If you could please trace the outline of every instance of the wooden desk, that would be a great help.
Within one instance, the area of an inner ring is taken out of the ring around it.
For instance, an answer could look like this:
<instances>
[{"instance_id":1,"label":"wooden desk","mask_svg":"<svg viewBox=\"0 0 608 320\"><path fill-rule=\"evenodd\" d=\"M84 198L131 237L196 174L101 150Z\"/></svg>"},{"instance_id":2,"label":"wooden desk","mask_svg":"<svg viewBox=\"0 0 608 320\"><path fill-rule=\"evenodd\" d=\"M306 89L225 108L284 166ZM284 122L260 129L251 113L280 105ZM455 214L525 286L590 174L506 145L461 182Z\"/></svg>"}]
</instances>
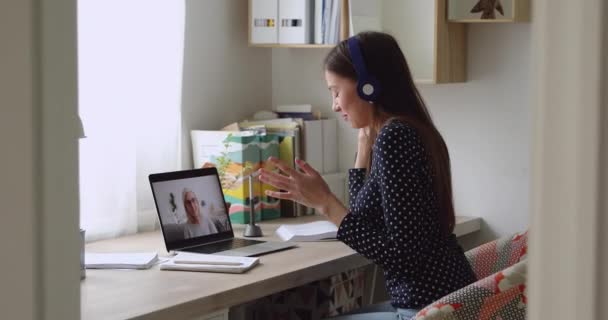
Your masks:
<instances>
[{"instance_id":1,"label":"wooden desk","mask_svg":"<svg viewBox=\"0 0 608 320\"><path fill-rule=\"evenodd\" d=\"M261 256L260 264L245 274L229 274L196 272L160 271L157 265L148 270L86 270L86 277L81 284L81 299L82 319L88 320L95 319L191 319L291 288L329 277L339 272L365 266L370 262L339 241L298 243L298 248ZM87 244L86 250L92 252L117 252L158 251L161 258L167 255L160 232L149 232L126 237ZM273 233L280 224L290 224L303 223L319 220L318 216L291 218L260 222L266 240L278 240ZM460 236L480 229L480 218L457 217L456 235ZM235 236L241 236L245 225L234 225Z\"/></svg>"}]
</instances>

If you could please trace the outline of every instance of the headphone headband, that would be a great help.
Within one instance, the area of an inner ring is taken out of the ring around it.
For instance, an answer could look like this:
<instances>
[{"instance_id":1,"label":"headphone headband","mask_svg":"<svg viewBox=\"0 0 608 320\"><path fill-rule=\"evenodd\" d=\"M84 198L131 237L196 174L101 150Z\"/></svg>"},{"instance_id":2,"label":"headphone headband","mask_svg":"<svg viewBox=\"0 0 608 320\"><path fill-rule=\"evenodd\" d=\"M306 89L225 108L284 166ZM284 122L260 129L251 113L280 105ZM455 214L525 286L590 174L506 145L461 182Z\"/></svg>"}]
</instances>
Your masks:
<instances>
[{"instance_id":1,"label":"headphone headband","mask_svg":"<svg viewBox=\"0 0 608 320\"><path fill-rule=\"evenodd\" d=\"M350 52L351 58L357 77L357 91L359 96L363 99L373 103L378 97L380 90L380 86L377 80L373 76L368 73L360 46L359 40L354 36L347 39L347 44Z\"/></svg>"}]
</instances>

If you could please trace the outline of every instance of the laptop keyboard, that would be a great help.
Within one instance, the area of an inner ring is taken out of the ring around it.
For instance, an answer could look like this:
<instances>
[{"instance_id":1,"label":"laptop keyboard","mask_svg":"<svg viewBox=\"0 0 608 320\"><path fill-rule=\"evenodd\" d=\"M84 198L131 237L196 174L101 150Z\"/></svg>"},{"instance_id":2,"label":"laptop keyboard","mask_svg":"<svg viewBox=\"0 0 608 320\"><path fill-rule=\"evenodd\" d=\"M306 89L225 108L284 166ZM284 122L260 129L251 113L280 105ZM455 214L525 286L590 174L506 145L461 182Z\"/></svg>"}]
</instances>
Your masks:
<instances>
[{"instance_id":1,"label":"laptop keyboard","mask_svg":"<svg viewBox=\"0 0 608 320\"><path fill-rule=\"evenodd\" d=\"M265 242L263 241L253 240L238 238L233 238L233 239L204 245L199 247L189 248L185 251L201 253L207 253L207 254L219 252L238 248L252 245Z\"/></svg>"}]
</instances>

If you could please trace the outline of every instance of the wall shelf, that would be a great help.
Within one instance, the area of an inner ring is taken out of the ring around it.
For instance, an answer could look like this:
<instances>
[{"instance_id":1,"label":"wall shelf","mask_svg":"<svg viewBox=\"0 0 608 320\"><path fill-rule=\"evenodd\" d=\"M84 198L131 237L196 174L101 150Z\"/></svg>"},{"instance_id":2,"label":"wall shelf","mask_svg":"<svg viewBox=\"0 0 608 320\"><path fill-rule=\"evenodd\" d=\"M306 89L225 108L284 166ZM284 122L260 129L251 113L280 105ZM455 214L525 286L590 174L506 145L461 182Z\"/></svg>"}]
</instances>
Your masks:
<instances>
[{"instance_id":1,"label":"wall shelf","mask_svg":"<svg viewBox=\"0 0 608 320\"><path fill-rule=\"evenodd\" d=\"M393 35L399 43L406 57L416 83L450 83L466 81L466 57L467 51L466 24L460 23L451 23L447 21L447 0L381 0L378 19L382 31ZM252 43L253 17L252 4L254 0L248 0L249 9L248 42L250 47L275 48L301 48L322 49L331 48L336 44L293 44L271 43ZM341 5L340 30L340 40L346 39L349 34L349 0L339 0ZM280 6L281 0L265 0L269 1L277 1L276 5Z\"/></svg>"},{"instance_id":2,"label":"wall shelf","mask_svg":"<svg viewBox=\"0 0 608 320\"><path fill-rule=\"evenodd\" d=\"M249 43L250 48L251 47L273 48L309 48L313 49L328 48L332 48L336 45L332 44L255 44Z\"/></svg>"},{"instance_id":3,"label":"wall shelf","mask_svg":"<svg viewBox=\"0 0 608 320\"><path fill-rule=\"evenodd\" d=\"M254 0L248 0L248 42L249 46L254 47L279 48L333 48L336 44L317 44L309 43L295 44L291 43L287 44L283 43L252 43L252 34L254 26L253 17L253 8L252 8ZM348 16L348 6L349 0L336 0L340 2L340 17L339 36L339 40L343 40L347 38L349 33L348 27L349 23ZM263 0L267 4L268 1L275 1L280 4L281 0ZM278 25L280 22L280 17L277 16L277 18L274 23ZM315 0L308 0L313 4ZM314 14L312 14L312 18L314 19Z\"/></svg>"},{"instance_id":4,"label":"wall shelf","mask_svg":"<svg viewBox=\"0 0 608 320\"><path fill-rule=\"evenodd\" d=\"M502 0L498 1L484 0L448 0L448 9L447 18L449 22L458 23L507 23L530 22L530 4L529 0Z\"/></svg>"}]
</instances>

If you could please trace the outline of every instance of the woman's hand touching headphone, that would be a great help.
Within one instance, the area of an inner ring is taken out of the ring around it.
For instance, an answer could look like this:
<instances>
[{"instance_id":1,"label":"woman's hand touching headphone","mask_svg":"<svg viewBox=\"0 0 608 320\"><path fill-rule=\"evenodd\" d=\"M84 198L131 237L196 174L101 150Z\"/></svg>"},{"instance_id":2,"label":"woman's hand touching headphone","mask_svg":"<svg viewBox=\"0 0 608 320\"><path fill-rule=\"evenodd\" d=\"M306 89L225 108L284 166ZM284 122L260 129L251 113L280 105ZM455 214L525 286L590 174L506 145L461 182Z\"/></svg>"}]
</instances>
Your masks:
<instances>
[{"instance_id":1,"label":"woman's hand touching headphone","mask_svg":"<svg viewBox=\"0 0 608 320\"><path fill-rule=\"evenodd\" d=\"M369 127L359 128L357 154L355 162L355 168L368 168L370 161L372 151L372 147L375 139L374 135Z\"/></svg>"}]
</instances>

